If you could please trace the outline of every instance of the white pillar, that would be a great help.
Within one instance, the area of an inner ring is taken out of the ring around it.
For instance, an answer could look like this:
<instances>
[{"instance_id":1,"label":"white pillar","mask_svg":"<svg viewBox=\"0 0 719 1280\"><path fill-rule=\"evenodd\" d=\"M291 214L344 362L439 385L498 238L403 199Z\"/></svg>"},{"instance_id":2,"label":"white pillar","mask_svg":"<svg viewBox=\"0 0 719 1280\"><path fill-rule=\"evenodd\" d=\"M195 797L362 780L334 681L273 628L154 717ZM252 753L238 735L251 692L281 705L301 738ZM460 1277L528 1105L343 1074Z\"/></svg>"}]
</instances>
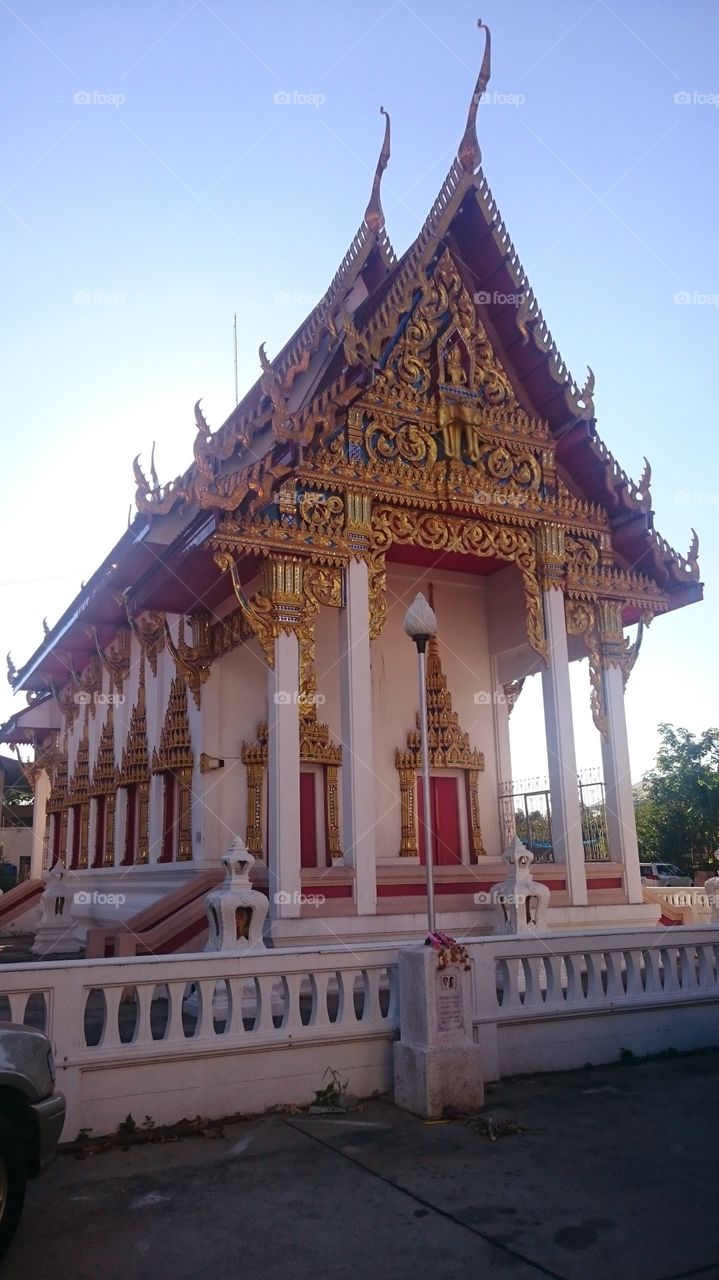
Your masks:
<instances>
[{"instance_id":1,"label":"white pillar","mask_svg":"<svg viewBox=\"0 0 719 1280\"><path fill-rule=\"evenodd\" d=\"M641 903L643 899L639 862L634 803L631 780L624 698L624 685L623 672L619 666L609 665L601 670L607 722L607 737L602 736L602 752L609 854L612 860L623 864L628 903Z\"/></svg>"},{"instance_id":2,"label":"white pillar","mask_svg":"<svg viewBox=\"0 0 719 1280\"><path fill-rule=\"evenodd\" d=\"M504 695L503 684L499 675L499 664L496 656L491 663L492 676L493 706L496 752L497 774L499 783L507 783L511 781L512 774L511 749L509 723L509 705L507 699Z\"/></svg>"},{"instance_id":3,"label":"white pillar","mask_svg":"<svg viewBox=\"0 0 719 1280\"><path fill-rule=\"evenodd\" d=\"M300 869L300 835L299 680L299 644L296 634L282 631L274 640L274 667L268 673L268 864L270 911L272 918L299 917L301 884Z\"/></svg>"},{"instance_id":4,"label":"white pillar","mask_svg":"<svg viewBox=\"0 0 719 1280\"><path fill-rule=\"evenodd\" d=\"M355 892L356 910L359 915L375 915L377 902L375 845L375 778L373 764L373 737L369 624L368 569L366 562L352 560L346 569L346 600L340 619L340 681L343 755L342 760L342 830L344 862L355 867Z\"/></svg>"},{"instance_id":5,"label":"white pillar","mask_svg":"<svg viewBox=\"0 0 719 1280\"><path fill-rule=\"evenodd\" d=\"M503 684L500 678L498 657L494 656L491 663L492 678L494 734L497 773L500 853L510 845L516 833L513 798L504 796L504 789L510 786L512 779L511 746L509 724L509 704L503 694Z\"/></svg>"},{"instance_id":6,"label":"white pillar","mask_svg":"<svg viewBox=\"0 0 719 1280\"><path fill-rule=\"evenodd\" d=\"M551 827L555 861L566 865L567 885L571 906L585 906L588 901L572 714L568 652L563 595L562 589L550 588L542 591L549 664L542 672L542 680L551 805Z\"/></svg>"},{"instance_id":7,"label":"white pillar","mask_svg":"<svg viewBox=\"0 0 719 1280\"><path fill-rule=\"evenodd\" d=\"M50 778L46 770L42 769L36 774L34 784L33 815L33 828L31 858L30 878L41 878L44 867L44 855L47 826L47 805L51 788ZM57 820L60 820L59 814Z\"/></svg>"}]
</instances>

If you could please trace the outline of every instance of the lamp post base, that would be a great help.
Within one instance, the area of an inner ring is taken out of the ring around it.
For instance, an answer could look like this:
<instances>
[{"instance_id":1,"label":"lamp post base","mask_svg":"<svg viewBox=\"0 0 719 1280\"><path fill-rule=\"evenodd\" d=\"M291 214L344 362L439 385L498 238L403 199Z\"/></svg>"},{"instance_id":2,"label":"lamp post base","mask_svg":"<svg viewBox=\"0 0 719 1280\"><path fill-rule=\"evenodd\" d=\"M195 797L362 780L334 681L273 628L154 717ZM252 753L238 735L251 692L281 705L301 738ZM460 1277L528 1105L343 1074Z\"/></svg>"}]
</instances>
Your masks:
<instances>
[{"instance_id":1,"label":"lamp post base","mask_svg":"<svg viewBox=\"0 0 719 1280\"><path fill-rule=\"evenodd\" d=\"M481 1068L480 1048L473 1039L471 992L471 975L459 964L450 963L439 968L438 953L433 947L424 946L401 951L399 969L401 1021L401 1039L394 1045L394 1100L396 1105L424 1118L440 1118L447 1107L466 1112L477 1110L484 1103L484 1085Z\"/></svg>"}]
</instances>

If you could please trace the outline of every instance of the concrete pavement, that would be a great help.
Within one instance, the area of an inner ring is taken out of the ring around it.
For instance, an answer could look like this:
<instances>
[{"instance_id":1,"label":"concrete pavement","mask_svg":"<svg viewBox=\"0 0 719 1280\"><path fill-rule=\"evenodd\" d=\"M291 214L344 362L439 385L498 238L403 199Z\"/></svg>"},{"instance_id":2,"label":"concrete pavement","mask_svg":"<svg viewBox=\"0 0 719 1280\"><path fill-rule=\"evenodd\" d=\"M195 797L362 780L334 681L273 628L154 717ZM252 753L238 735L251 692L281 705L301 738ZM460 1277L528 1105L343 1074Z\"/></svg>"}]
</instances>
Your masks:
<instances>
[{"instance_id":1,"label":"concrete pavement","mask_svg":"<svg viewBox=\"0 0 719 1280\"><path fill-rule=\"evenodd\" d=\"M24 1221L3 1273L4 1280L125 1280L148 1276L153 1280L221 1280L258 1271L264 1278L368 1280L505 1276L520 1280L549 1275L567 1280L671 1280L691 1276L719 1280L719 1214L715 1211L719 1113L714 1101L719 1080L719 1053L510 1081L491 1087L480 1121L427 1124L377 1100L345 1116L275 1115L225 1126L222 1135L105 1152L81 1160L65 1154L29 1191ZM497 1139L486 1136L490 1118Z\"/></svg>"}]
</instances>

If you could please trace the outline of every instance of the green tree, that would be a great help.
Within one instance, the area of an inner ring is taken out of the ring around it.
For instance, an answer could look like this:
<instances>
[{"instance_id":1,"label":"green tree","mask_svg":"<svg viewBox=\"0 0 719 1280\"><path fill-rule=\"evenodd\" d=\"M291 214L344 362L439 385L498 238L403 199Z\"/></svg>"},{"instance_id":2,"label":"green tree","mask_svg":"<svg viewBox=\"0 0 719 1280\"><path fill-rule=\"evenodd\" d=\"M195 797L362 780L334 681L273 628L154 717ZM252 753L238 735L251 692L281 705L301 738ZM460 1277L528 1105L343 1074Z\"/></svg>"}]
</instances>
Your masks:
<instances>
[{"instance_id":1,"label":"green tree","mask_svg":"<svg viewBox=\"0 0 719 1280\"><path fill-rule=\"evenodd\" d=\"M643 860L673 861L690 874L700 869L715 869L717 864L713 856L719 845L719 729L711 728L696 736L686 729L662 723L659 728L661 742L654 769L644 777L636 793L636 817L640 854Z\"/></svg>"}]
</instances>

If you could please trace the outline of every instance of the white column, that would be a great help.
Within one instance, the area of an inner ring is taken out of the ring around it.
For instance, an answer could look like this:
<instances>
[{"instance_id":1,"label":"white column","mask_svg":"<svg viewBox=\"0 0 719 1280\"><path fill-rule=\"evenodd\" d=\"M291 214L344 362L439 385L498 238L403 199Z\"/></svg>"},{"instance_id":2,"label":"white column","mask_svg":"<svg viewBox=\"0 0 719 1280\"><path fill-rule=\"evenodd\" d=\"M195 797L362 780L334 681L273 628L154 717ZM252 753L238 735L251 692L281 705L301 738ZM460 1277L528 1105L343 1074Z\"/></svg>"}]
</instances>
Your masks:
<instances>
[{"instance_id":1,"label":"white column","mask_svg":"<svg viewBox=\"0 0 719 1280\"><path fill-rule=\"evenodd\" d=\"M50 778L46 770L42 769L35 777L33 807L33 829L31 859L30 878L38 878L42 876L44 865L44 852L47 827L47 805L51 788Z\"/></svg>"},{"instance_id":2,"label":"white column","mask_svg":"<svg viewBox=\"0 0 719 1280\"><path fill-rule=\"evenodd\" d=\"M371 679L369 625L368 567L364 561L352 560L346 571L346 602L340 617L340 680L343 754L342 761L342 831L344 862L355 867L355 892L356 910L359 915L375 915L377 902L375 840L375 778L373 764L372 690Z\"/></svg>"},{"instance_id":3,"label":"white column","mask_svg":"<svg viewBox=\"0 0 719 1280\"><path fill-rule=\"evenodd\" d=\"M510 844L515 834L514 812L512 799L506 800L502 794L503 784L510 784L512 777L511 746L509 724L509 705L503 694L503 683L500 678L498 657L494 656L491 661L495 750L497 773L499 824L500 852Z\"/></svg>"},{"instance_id":4,"label":"white column","mask_svg":"<svg viewBox=\"0 0 719 1280\"><path fill-rule=\"evenodd\" d=\"M601 670L607 722L607 738L602 737L602 752L609 853L612 860L621 863L624 869L625 887L629 903L641 903L643 899L630 768L625 710L623 673L619 666L610 665Z\"/></svg>"},{"instance_id":5,"label":"white column","mask_svg":"<svg viewBox=\"0 0 719 1280\"><path fill-rule=\"evenodd\" d=\"M551 825L555 861L566 865L567 885L571 906L582 906L588 903L585 862L582 834L571 700L568 654L563 591L557 588L548 588L542 592L548 651L548 665L542 672L542 680L551 805Z\"/></svg>"},{"instance_id":6,"label":"white column","mask_svg":"<svg viewBox=\"0 0 719 1280\"><path fill-rule=\"evenodd\" d=\"M296 634L282 632L274 639L274 668L268 674L268 858L270 913L273 918L299 917L301 881L300 873L299 702L299 646Z\"/></svg>"}]
</instances>

